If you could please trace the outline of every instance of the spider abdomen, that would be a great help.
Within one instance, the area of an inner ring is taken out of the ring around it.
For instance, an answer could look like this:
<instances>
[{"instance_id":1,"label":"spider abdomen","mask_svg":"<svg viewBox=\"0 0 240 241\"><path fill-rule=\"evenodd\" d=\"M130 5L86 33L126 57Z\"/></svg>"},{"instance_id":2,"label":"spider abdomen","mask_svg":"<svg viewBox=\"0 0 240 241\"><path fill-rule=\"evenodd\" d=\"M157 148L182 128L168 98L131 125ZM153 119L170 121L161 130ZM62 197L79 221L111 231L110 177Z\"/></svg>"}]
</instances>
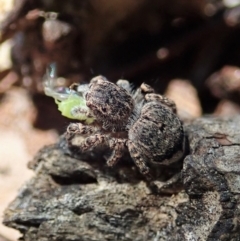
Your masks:
<instances>
[{"instance_id":1,"label":"spider abdomen","mask_svg":"<svg viewBox=\"0 0 240 241\"><path fill-rule=\"evenodd\" d=\"M142 109L141 114L139 118L132 126L129 131L129 139L134 146L136 147L139 154L145 161L157 164L168 164L171 162L177 161L175 154L179 153L179 150L183 149L184 134L182 125L180 119L171 110L164 106L160 103L156 102L151 102L144 105ZM134 159L134 156L131 157Z\"/></svg>"}]
</instances>

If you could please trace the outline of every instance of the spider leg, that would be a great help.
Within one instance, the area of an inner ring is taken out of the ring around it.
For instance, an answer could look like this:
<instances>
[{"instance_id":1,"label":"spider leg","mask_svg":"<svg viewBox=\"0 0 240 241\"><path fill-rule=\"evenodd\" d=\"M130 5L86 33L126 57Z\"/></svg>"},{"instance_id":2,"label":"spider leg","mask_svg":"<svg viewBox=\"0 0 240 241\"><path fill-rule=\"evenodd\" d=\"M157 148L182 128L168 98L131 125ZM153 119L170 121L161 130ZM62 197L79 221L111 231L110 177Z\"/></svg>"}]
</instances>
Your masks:
<instances>
[{"instance_id":1,"label":"spider leg","mask_svg":"<svg viewBox=\"0 0 240 241\"><path fill-rule=\"evenodd\" d=\"M84 125L81 123L71 123L67 128L67 134L72 135L89 135L95 133L97 130L98 129L94 126Z\"/></svg>"},{"instance_id":2,"label":"spider leg","mask_svg":"<svg viewBox=\"0 0 240 241\"><path fill-rule=\"evenodd\" d=\"M116 84L120 87L121 87L130 93L132 92L132 87L130 83L129 82L129 81L121 79L119 80L118 80Z\"/></svg>"},{"instance_id":3,"label":"spider leg","mask_svg":"<svg viewBox=\"0 0 240 241\"><path fill-rule=\"evenodd\" d=\"M84 125L80 123L71 123L67 128L66 134L65 136L69 146L75 145L72 143L72 139L77 135L77 136L81 136L90 135L97 132L99 130L94 126Z\"/></svg>"},{"instance_id":4,"label":"spider leg","mask_svg":"<svg viewBox=\"0 0 240 241\"><path fill-rule=\"evenodd\" d=\"M171 100L165 96L159 94L151 93L150 94L146 94L145 98L147 102L160 102L164 105L169 108L174 112L172 113L177 113L176 106L175 102Z\"/></svg>"},{"instance_id":5,"label":"spider leg","mask_svg":"<svg viewBox=\"0 0 240 241\"><path fill-rule=\"evenodd\" d=\"M107 163L108 166L114 166L119 160L122 156L123 151L126 147L126 144L127 140L123 139L113 138L109 138L109 136L108 135L98 134L94 134L96 135L89 136L81 146L81 150L84 151L88 150L89 149L94 148L101 145L105 145L109 147L112 151L112 153L110 157L108 158Z\"/></svg>"},{"instance_id":6,"label":"spider leg","mask_svg":"<svg viewBox=\"0 0 240 241\"><path fill-rule=\"evenodd\" d=\"M76 82L72 83L69 87L69 89L74 90L78 89L76 88L81 84L77 83L74 83Z\"/></svg>"},{"instance_id":7,"label":"spider leg","mask_svg":"<svg viewBox=\"0 0 240 241\"><path fill-rule=\"evenodd\" d=\"M148 166L147 167L145 159L141 156L141 155L138 150L138 149L132 141L128 141L128 148L131 156L139 170L142 174L146 176L150 175L150 170Z\"/></svg>"},{"instance_id":8,"label":"spider leg","mask_svg":"<svg viewBox=\"0 0 240 241\"><path fill-rule=\"evenodd\" d=\"M101 145L108 145L109 136L108 135L100 134L93 134L95 135L88 136L85 140L81 145L80 147L82 151L86 151L90 149L94 148Z\"/></svg>"},{"instance_id":9,"label":"spider leg","mask_svg":"<svg viewBox=\"0 0 240 241\"><path fill-rule=\"evenodd\" d=\"M126 143L127 141L128 140L124 139L113 138L109 140L109 146L112 151L113 149L112 155L108 158L107 163L108 166L114 166L120 159L122 157L123 151L126 147Z\"/></svg>"},{"instance_id":10,"label":"spider leg","mask_svg":"<svg viewBox=\"0 0 240 241\"><path fill-rule=\"evenodd\" d=\"M142 92L142 93L146 94L150 93L154 93L155 92L153 88L145 83L142 83L140 87L140 88Z\"/></svg>"},{"instance_id":11,"label":"spider leg","mask_svg":"<svg viewBox=\"0 0 240 241\"><path fill-rule=\"evenodd\" d=\"M155 180L150 183L150 187L152 187L159 193L172 193L176 192L177 189L178 191L180 187L181 189L181 172L177 172L179 173L174 174L171 178L166 181L162 182L158 180Z\"/></svg>"}]
</instances>

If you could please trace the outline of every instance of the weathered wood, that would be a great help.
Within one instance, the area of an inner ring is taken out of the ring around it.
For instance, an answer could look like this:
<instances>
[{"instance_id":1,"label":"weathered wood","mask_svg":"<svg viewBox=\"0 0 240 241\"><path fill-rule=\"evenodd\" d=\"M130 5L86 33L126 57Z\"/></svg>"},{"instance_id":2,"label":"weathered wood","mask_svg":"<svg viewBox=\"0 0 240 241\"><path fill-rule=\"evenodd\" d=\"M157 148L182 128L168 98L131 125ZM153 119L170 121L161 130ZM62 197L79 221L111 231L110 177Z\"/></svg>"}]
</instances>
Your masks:
<instances>
[{"instance_id":1,"label":"weathered wood","mask_svg":"<svg viewBox=\"0 0 240 241\"><path fill-rule=\"evenodd\" d=\"M6 225L22 231L25 241L69 240L100 241L106 240L143 241L147 240L156 241L164 240L171 241L197 240L204 241L228 240L235 241L240 240L240 153L240 132L239 127L240 117L225 119L210 118L205 117L194 121L185 125L185 130L189 140L189 155L183 160L182 177L182 188L172 195L155 192L137 171L133 164L128 157L112 169L106 166L103 156L105 152L100 151L83 155L67 148L64 138L63 136L57 144L43 148L29 165L37 174L23 186L18 195L5 212L4 221ZM170 173L171 169L164 170Z\"/></svg>"}]
</instances>

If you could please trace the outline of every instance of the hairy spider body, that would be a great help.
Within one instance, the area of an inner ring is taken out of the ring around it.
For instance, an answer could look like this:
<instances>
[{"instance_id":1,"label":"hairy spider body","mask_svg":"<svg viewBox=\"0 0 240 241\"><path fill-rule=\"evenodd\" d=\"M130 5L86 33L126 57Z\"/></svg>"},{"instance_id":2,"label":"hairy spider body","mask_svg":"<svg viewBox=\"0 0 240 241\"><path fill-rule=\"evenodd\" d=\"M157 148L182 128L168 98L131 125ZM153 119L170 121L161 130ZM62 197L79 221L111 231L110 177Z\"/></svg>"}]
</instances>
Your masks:
<instances>
[{"instance_id":1,"label":"hairy spider body","mask_svg":"<svg viewBox=\"0 0 240 241\"><path fill-rule=\"evenodd\" d=\"M172 111L165 107L161 103L155 102L147 102L143 107L139 118L132 126L129 130L128 135L128 148L129 148L131 157L135 160L140 158L147 166L147 163L158 164L169 164L180 159L183 149L183 145L184 135L182 126L181 122ZM137 153L139 157L134 156L133 151Z\"/></svg>"},{"instance_id":2,"label":"hairy spider body","mask_svg":"<svg viewBox=\"0 0 240 241\"><path fill-rule=\"evenodd\" d=\"M56 92L54 82L56 78L56 71L54 66L51 66L47 73L47 77L44 83L44 88L46 95L53 97L63 115L69 118L78 120L84 123L71 123L67 129L67 138L70 146L72 139L77 135L81 135L84 141L78 145L82 152L86 151L101 145L108 146L112 151L112 155L108 158L107 163L110 166L115 165L122 156L124 149L128 149L133 160L141 173L145 175L149 175L151 166L159 164L167 165L178 160L183 156L184 150L184 137L183 128L180 120L176 114L176 107L174 102L163 96L155 93L153 88L144 83L134 92L127 80L119 80L116 84L109 82L104 76L98 76L92 79L89 84L84 84L80 85L76 84L72 85L63 92Z\"/></svg>"},{"instance_id":3,"label":"hairy spider body","mask_svg":"<svg viewBox=\"0 0 240 241\"><path fill-rule=\"evenodd\" d=\"M160 164L167 165L180 159L184 152L184 134L182 125L180 120L176 114L176 106L172 101L163 96L153 93L155 91L149 86L143 83L140 88L133 92L128 82L122 80L117 82L117 86L101 76L92 79L87 90L86 87L81 95L86 98L86 105L89 109L91 114L96 121L92 126L87 127L81 123L74 123L70 124L67 130L67 137L69 141L76 135L82 135L86 137L85 141L79 146L83 152L101 145L106 145L112 150L112 154L107 161L108 166L112 166L116 164L120 158L125 148L128 148L130 155L142 174L148 175L150 171L150 166ZM116 132L127 132L127 138L117 138L112 134ZM74 108L81 110L83 106L78 106ZM98 123L98 127L96 130L96 123ZM78 90L81 92L81 85Z\"/></svg>"},{"instance_id":4,"label":"hairy spider body","mask_svg":"<svg viewBox=\"0 0 240 241\"><path fill-rule=\"evenodd\" d=\"M86 105L88 106L96 120L100 123L101 127L105 130L113 132L120 131L124 130L130 116L131 116L134 106L133 100L130 94L124 89L108 81L103 76L99 76L92 79L89 85L89 89L85 95L86 101Z\"/></svg>"}]
</instances>

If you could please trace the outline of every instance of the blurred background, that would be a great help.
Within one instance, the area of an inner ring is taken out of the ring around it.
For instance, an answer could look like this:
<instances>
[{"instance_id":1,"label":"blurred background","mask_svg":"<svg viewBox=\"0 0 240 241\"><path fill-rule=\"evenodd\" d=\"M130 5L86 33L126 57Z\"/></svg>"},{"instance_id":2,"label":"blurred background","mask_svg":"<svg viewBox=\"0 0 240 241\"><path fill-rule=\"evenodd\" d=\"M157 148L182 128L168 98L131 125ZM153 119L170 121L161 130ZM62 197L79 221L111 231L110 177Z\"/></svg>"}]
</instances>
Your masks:
<instances>
[{"instance_id":1,"label":"blurred background","mask_svg":"<svg viewBox=\"0 0 240 241\"><path fill-rule=\"evenodd\" d=\"M145 82L153 86L158 92L166 95L176 101L179 116L185 121L189 121L202 115L210 114L216 116L231 116L240 114L240 0L80 0L0 0L0 221L1 223L3 210L14 197L23 183L31 177L32 173L27 168L27 164L38 150L45 145L56 142L58 136L64 132L70 121L62 117L58 111L53 99L44 95L43 90L43 77L49 64L56 61L58 68L58 81L60 85L67 86L74 82L87 83L92 77L100 74L115 82L119 79L126 79L133 83L135 87ZM0 225L0 241L17 240L19 234L15 231Z\"/></svg>"}]
</instances>

